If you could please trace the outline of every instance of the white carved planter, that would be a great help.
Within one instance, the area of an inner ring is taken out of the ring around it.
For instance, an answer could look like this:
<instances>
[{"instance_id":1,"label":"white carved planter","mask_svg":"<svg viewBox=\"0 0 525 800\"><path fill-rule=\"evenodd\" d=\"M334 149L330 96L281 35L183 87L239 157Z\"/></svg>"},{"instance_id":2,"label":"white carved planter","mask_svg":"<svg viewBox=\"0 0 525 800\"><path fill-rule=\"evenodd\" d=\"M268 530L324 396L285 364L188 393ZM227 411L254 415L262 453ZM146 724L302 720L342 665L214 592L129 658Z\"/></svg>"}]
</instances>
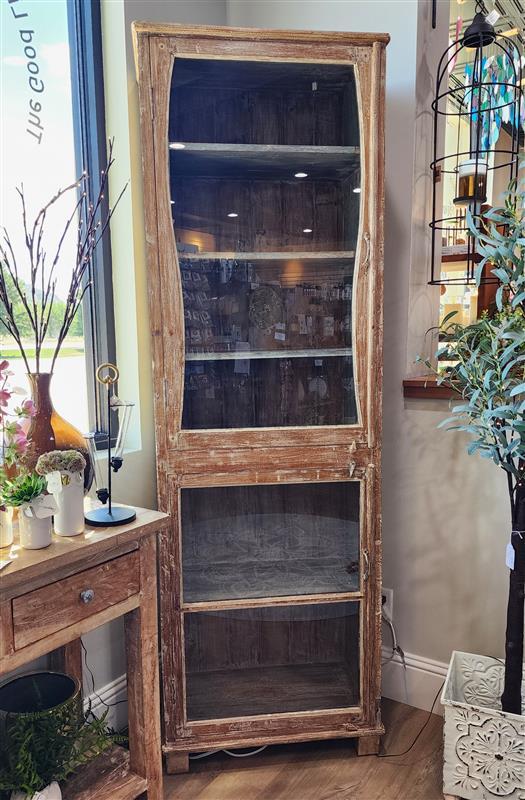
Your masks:
<instances>
[{"instance_id":1,"label":"white carved planter","mask_svg":"<svg viewBox=\"0 0 525 800\"><path fill-rule=\"evenodd\" d=\"M504 664L492 658L454 651L452 656L441 700L445 711L444 742L444 794L469 800L493 800L500 797L509 800L525 800L525 716L501 712L500 698L503 688Z\"/></svg>"}]
</instances>

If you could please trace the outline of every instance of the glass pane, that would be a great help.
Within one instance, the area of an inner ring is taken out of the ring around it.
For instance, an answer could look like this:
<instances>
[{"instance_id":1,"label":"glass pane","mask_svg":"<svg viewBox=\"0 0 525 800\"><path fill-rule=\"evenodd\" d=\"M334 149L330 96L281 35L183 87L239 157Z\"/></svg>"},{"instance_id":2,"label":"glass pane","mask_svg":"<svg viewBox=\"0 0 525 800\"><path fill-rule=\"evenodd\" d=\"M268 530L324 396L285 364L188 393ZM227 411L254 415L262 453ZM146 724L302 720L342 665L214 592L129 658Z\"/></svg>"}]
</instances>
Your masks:
<instances>
[{"instance_id":1,"label":"glass pane","mask_svg":"<svg viewBox=\"0 0 525 800\"><path fill-rule=\"evenodd\" d=\"M359 127L354 70L350 65L279 63L176 59L173 73L170 112L170 177L172 212L183 290L186 360L183 429L356 424L357 414L354 369L352 304L355 254L360 220L360 166Z\"/></svg>"},{"instance_id":2,"label":"glass pane","mask_svg":"<svg viewBox=\"0 0 525 800\"><path fill-rule=\"evenodd\" d=\"M205 613L190 613L185 615L186 686L187 719L192 720L212 719L252 715L343 708L359 705L359 602L243 609Z\"/></svg>"},{"instance_id":3,"label":"glass pane","mask_svg":"<svg viewBox=\"0 0 525 800\"><path fill-rule=\"evenodd\" d=\"M354 482L313 483L183 489L181 493L182 505L183 598L185 602L358 591L359 587L359 507L360 483Z\"/></svg>"},{"instance_id":4,"label":"glass pane","mask_svg":"<svg viewBox=\"0 0 525 800\"><path fill-rule=\"evenodd\" d=\"M2 127L0 153L2 176L0 199L2 221L12 240L22 280L30 286L30 271L25 242L20 200L15 187L23 185L26 194L30 227L37 213L59 189L74 183L78 175L75 160L75 150L67 0L25 0L23 7L0 3L0 21L2 64L0 71L0 91L2 99ZM56 411L82 431L89 430L87 375L82 315L79 311L68 333L54 367L52 397ZM64 239L60 259L54 272L56 283L54 301L40 363L40 372L49 371L64 315L72 264L76 254L76 227L74 223ZM41 248L47 253L46 269L48 273L67 219L73 210L76 200L70 193L58 201L55 212L47 212ZM29 392L27 369L14 338L0 325L0 360L7 359L14 374L12 383ZM34 334L22 303L15 298L14 312L31 370L35 369ZM39 303L42 292L37 286ZM25 39L20 37L25 28Z\"/></svg>"}]
</instances>

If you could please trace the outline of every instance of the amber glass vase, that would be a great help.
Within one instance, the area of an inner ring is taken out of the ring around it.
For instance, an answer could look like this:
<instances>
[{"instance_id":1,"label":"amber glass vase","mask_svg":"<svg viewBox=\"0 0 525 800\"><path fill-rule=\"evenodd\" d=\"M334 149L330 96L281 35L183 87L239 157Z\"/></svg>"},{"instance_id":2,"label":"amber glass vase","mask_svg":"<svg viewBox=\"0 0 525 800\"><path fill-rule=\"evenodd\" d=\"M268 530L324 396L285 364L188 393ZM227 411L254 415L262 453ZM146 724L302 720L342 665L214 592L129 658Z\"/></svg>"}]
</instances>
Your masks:
<instances>
[{"instance_id":1,"label":"amber glass vase","mask_svg":"<svg viewBox=\"0 0 525 800\"><path fill-rule=\"evenodd\" d=\"M48 451L73 449L82 453L86 460L86 467L84 475L84 485L86 492L90 488L93 478L93 468L85 439L81 432L56 412L51 399L50 388L52 373L29 373L28 378L31 390L31 396L35 405L36 413L32 418L28 433L28 448L24 458L25 463L30 469L34 468L40 455Z\"/></svg>"}]
</instances>

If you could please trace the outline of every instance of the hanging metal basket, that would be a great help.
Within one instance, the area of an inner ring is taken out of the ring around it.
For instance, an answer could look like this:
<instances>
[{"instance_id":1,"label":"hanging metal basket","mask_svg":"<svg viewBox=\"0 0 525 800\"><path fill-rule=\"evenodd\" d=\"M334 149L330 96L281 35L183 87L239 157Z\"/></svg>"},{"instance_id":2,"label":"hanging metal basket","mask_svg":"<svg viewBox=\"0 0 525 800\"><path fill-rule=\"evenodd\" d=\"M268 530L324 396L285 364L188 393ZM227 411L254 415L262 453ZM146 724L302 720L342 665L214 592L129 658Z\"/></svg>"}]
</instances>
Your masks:
<instances>
[{"instance_id":1,"label":"hanging metal basket","mask_svg":"<svg viewBox=\"0 0 525 800\"><path fill-rule=\"evenodd\" d=\"M503 34L497 34L493 26L481 12L482 4L477 3L478 12L460 40L450 45L441 57L437 71L435 97L433 103L433 159L431 165L433 176L431 273L430 284L475 284L475 269L481 258L467 224L467 209L472 214L477 225L481 227L483 212L487 207L487 187L493 182L496 171L506 170L504 186L517 175L520 150L523 140L521 127L523 118L523 75L522 56L518 43ZM455 176L454 213L443 207L441 186L445 175ZM458 131L455 149L446 153L443 127L447 117L456 118ZM441 258L446 254L466 264L465 271L451 277L442 277ZM452 73L455 63L465 64L464 82ZM493 276L483 274L481 283L498 282ZM499 135L502 128L508 133L508 141L503 145ZM468 138L468 145L460 144L462 131Z\"/></svg>"}]
</instances>

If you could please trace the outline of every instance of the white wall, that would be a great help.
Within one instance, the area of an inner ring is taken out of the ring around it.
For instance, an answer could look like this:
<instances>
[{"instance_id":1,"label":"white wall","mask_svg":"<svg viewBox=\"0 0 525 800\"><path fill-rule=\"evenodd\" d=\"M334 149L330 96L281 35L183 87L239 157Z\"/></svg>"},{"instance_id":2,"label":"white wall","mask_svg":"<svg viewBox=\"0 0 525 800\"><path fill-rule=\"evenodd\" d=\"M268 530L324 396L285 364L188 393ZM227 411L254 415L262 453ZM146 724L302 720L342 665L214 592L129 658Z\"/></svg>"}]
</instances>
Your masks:
<instances>
[{"instance_id":1,"label":"white wall","mask_svg":"<svg viewBox=\"0 0 525 800\"><path fill-rule=\"evenodd\" d=\"M435 429L447 410L446 401L403 401L402 382L422 342L426 319L432 318L433 307L425 288L425 244L421 237L427 236L421 191L425 178L421 135L432 68L426 57L434 41L430 32L429 3L415 0L246 0L199 0L191 2L148 2L144 0L103 0L104 52L108 135L115 134L120 178L131 177L131 187L112 227L112 237L119 365L129 377L129 389L140 402L140 430L136 431L137 452L129 462L118 487L123 500L147 504L154 502L154 468L150 362L146 295L137 99L129 31L132 19L330 30L388 31L392 39L387 51L384 453L384 584L394 589L395 621L403 650L420 658L445 662L454 648L498 655L502 653L506 577L504 549L509 530L504 480L491 464L466 456L462 437ZM99 684L113 678L122 669L121 638L105 632L90 647ZM429 48L416 46L418 35L429 37ZM426 71L423 93L415 78ZM408 697L411 701L428 706L428 698ZM442 24L443 18L445 3L438 3Z\"/></svg>"}]
</instances>

